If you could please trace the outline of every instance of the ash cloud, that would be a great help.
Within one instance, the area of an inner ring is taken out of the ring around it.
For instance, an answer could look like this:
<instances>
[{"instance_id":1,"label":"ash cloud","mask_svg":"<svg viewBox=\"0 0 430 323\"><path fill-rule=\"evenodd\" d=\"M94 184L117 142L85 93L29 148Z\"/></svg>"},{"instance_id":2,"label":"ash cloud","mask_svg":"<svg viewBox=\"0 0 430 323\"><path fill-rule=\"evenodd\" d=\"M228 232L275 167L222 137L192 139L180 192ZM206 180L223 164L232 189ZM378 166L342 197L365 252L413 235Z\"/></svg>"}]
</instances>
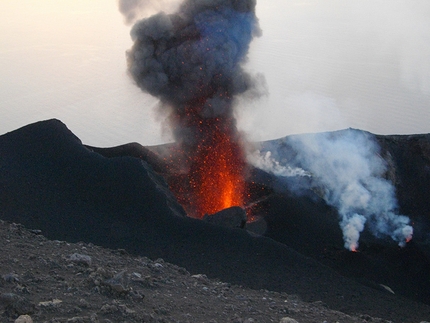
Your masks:
<instances>
[{"instance_id":1,"label":"ash cloud","mask_svg":"<svg viewBox=\"0 0 430 323\"><path fill-rule=\"evenodd\" d=\"M132 27L131 34L134 45L127 55L129 73L140 88L158 98L165 111L170 109L170 119L176 139L180 141L191 141L198 133L195 124L195 117L204 119L217 118L233 119L234 96L247 92L255 92L256 84L261 84L261 78L254 78L243 69L250 43L253 37L261 34L255 14L256 0L187 0L180 5L178 11L173 14L160 13L139 21ZM190 113L190 106L194 107Z\"/></svg>"},{"instance_id":2,"label":"ash cloud","mask_svg":"<svg viewBox=\"0 0 430 323\"><path fill-rule=\"evenodd\" d=\"M287 158L284 167L302 167L323 190L321 194L327 203L337 208L340 218L340 226L343 232L345 249L357 250L361 233L366 226L377 237L389 236L401 246L411 239L414 229L409 225L410 221L407 216L397 214L398 207L394 187L390 181L384 178L387 168L386 163L380 155L380 148L371 134L357 130L350 129L343 131L285 137L286 148L295 151L287 156L281 150L277 151L275 146L270 147L275 150L274 156ZM278 172L279 162L272 162L272 167L266 163L266 169L275 174Z\"/></svg>"},{"instance_id":3,"label":"ash cloud","mask_svg":"<svg viewBox=\"0 0 430 323\"><path fill-rule=\"evenodd\" d=\"M243 203L246 167L242 136L237 130L234 109L237 105L237 97L254 98L259 92L258 88L261 84L261 77L255 77L246 72L243 65L246 61L250 43L253 38L261 33L255 13L256 0L184 0L175 13L161 12L139 21L133 26L130 34L134 44L127 54L128 72L135 82L142 90L158 98L160 113L166 116L176 142L175 151L169 156L186 176L186 180L172 178L169 185L185 206L190 216L200 217L207 213L213 213L223 208ZM208 191L222 192L225 200L210 198Z\"/></svg>"}]
</instances>

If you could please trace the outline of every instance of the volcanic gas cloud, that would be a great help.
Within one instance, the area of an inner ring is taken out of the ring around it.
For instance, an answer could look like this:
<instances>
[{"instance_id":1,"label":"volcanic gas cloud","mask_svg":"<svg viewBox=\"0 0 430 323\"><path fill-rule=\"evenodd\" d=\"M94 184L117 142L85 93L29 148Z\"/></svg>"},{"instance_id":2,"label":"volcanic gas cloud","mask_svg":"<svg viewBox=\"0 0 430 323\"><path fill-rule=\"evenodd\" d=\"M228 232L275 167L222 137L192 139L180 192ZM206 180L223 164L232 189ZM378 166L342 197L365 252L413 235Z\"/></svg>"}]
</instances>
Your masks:
<instances>
[{"instance_id":1,"label":"volcanic gas cloud","mask_svg":"<svg viewBox=\"0 0 430 323\"><path fill-rule=\"evenodd\" d=\"M330 205L337 209L340 219L339 224L343 234L345 248L355 252L359 245L360 234L367 227L374 236L381 237L388 236L402 246L412 239L413 229L407 216L398 214L398 205L394 184L385 177L389 170L387 162L382 158L383 153L374 135L359 130L349 129L342 131L291 136L282 139L273 145L268 141L264 152L257 151L249 161L254 165L278 176L285 178L299 176L312 178L312 185L307 188L313 191L319 191L319 195ZM298 185L289 185L288 190L300 195L308 192Z\"/></svg>"},{"instance_id":2,"label":"volcanic gas cloud","mask_svg":"<svg viewBox=\"0 0 430 323\"><path fill-rule=\"evenodd\" d=\"M230 206L242 206L244 197L245 155L242 147L243 139L237 130L234 115L234 97L253 88L253 79L242 67L251 39L259 33L258 21L255 15L256 0L186 0L180 6L177 12L173 14L160 13L137 22L133 27L131 33L134 45L127 55L129 71L138 86L143 90L159 98L161 110L170 112L168 118L180 151L177 160L182 160L187 176L186 185L171 185L176 194L181 196L182 201L189 215L200 217L206 213L210 214ZM182 194L181 190L187 190L188 194Z\"/></svg>"}]
</instances>

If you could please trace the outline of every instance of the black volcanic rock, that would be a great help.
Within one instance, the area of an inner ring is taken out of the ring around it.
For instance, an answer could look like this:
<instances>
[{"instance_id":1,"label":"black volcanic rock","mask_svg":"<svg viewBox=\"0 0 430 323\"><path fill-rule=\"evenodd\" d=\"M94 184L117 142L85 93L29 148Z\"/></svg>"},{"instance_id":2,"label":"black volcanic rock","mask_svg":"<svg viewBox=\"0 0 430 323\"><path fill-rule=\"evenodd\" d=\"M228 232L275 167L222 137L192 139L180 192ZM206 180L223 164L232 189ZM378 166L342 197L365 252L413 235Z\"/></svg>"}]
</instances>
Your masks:
<instances>
[{"instance_id":1,"label":"black volcanic rock","mask_svg":"<svg viewBox=\"0 0 430 323\"><path fill-rule=\"evenodd\" d=\"M214 224L224 226L231 228L244 228L247 220L246 214L245 210L238 206L235 206L219 211L213 214L206 214L202 219L203 221Z\"/></svg>"},{"instance_id":2,"label":"black volcanic rock","mask_svg":"<svg viewBox=\"0 0 430 323\"><path fill-rule=\"evenodd\" d=\"M24 127L0 137L0 219L21 223L31 229L40 229L47 238L73 242L82 241L116 249L124 249L130 253L149 257L153 259L160 258L186 268L192 273L201 273L224 281L257 289L266 289L299 295L304 301L322 301L331 308L350 313L364 313L398 322L424 320L430 316L430 307L392 294L383 289L372 289L340 275L335 271L311 258L304 256L287 246L288 242L280 243L266 237L251 236L246 230L226 228L183 216L183 209L178 205L160 176L156 174L150 166L140 158L123 156L105 157L86 147L58 120L49 120ZM312 220L312 211L327 217L320 219L320 225L330 229L331 210L319 200L308 199L296 200L291 196L273 194L270 198L266 198L268 231L274 238L290 234L296 230L296 247L302 242L307 245L313 240L318 241L312 234L317 235L319 224L305 223ZM330 231L325 232L328 243L337 245L335 228L331 228L334 240L330 240ZM256 171L265 182L269 178ZM276 215L284 206L288 211Z\"/></svg>"},{"instance_id":3,"label":"black volcanic rock","mask_svg":"<svg viewBox=\"0 0 430 323\"><path fill-rule=\"evenodd\" d=\"M152 172L149 165L137 158L125 157L108 159L91 152L82 145L79 139L75 136L59 121L51 120L30 125L2 136L0 142L0 159L1 215L3 219L23 223L29 227L36 227L44 232L51 232L51 238L74 241L79 240L96 241L114 246L132 231L137 233L139 229L127 224L137 220L138 215L136 210L145 210L145 217L139 221L173 215L184 216L185 214L181 206L177 204L161 177ZM102 229L98 231L92 230L92 226Z\"/></svg>"},{"instance_id":4,"label":"black volcanic rock","mask_svg":"<svg viewBox=\"0 0 430 323\"><path fill-rule=\"evenodd\" d=\"M423 134L419 135L409 135L375 136L382 147L382 156L386 160L389 169L388 176L395 186L399 203L400 212L411 216L415 220L414 240L421 241L426 240L430 243L430 200L429 196L430 188L430 134Z\"/></svg>"},{"instance_id":5,"label":"black volcanic rock","mask_svg":"<svg viewBox=\"0 0 430 323\"><path fill-rule=\"evenodd\" d=\"M130 143L114 147L102 148L85 145L90 151L95 152L105 157L111 158L114 157L133 157L141 159L145 161L152 166L153 170L158 173L170 173L169 164L149 149L137 143Z\"/></svg>"}]
</instances>

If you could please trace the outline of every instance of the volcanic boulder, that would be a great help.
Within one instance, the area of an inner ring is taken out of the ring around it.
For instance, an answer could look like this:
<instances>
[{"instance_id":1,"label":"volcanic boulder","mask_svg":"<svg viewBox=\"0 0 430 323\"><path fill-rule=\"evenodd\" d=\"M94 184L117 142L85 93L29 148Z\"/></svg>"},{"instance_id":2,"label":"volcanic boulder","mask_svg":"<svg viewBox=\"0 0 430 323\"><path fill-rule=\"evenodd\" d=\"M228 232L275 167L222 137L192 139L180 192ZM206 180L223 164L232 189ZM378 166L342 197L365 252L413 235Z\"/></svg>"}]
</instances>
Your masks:
<instances>
[{"instance_id":1,"label":"volcanic boulder","mask_svg":"<svg viewBox=\"0 0 430 323\"><path fill-rule=\"evenodd\" d=\"M220 225L232 228L244 228L247 220L247 218L245 210L237 206L233 206L210 215L206 214L202 220L213 224Z\"/></svg>"}]
</instances>

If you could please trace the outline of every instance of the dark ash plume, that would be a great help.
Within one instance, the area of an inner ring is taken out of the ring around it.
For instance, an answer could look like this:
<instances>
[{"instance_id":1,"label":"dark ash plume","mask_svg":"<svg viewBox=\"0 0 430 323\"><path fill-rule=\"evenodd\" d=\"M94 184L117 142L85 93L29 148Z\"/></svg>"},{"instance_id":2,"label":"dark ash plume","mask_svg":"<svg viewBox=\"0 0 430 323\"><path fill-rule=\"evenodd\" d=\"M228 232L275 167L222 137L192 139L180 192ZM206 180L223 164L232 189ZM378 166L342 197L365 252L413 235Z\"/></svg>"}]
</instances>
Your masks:
<instances>
[{"instance_id":1,"label":"dark ash plume","mask_svg":"<svg viewBox=\"0 0 430 323\"><path fill-rule=\"evenodd\" d=\"M241 63L245 60L251 38L259 34L258 21L255 15L256 0L189 0L182 3L177 13L168 15L162 12L135 24L131 32L134 45L127 55L130 74L141 89L159 98L163 105L173 108L174 129L177 139L184 140L183 133L193 133L193 113L186 111L192 105L196 113L204 119L218 117L231 117L233 96L245 92L253 87L253 79L243 69Z\"/></svg>"},{"instance_id":2,"label":"dark ash plume","mask_svg":"<svg viewBox=\"0 0 430 323\"><path fill-rule=\"evenodd\" d=\"M226 207L242 205L244 193L244 178L246 171L246 162L242 144L243 140L237 130L233 111L235 96L247 92L251 97L258 93L255 84L261 83L261 78L254 79L244 71L243 66L252 38L260 33L255 12L256 0L185 0L174 14L159 13L136 23L131 30L131 35L134 45L127 55L129 73L141 89L160 99L161 111L168 112L168 119L173 130L173 134L180 149L175 159L182 161L181 166L188 176L187 189L183 184L169 183L177 196L185 192L186 197L180 198L183 203L190 206L188 211L198 218L207 213L214 213ZM219 201L216 196L223 197Z\"/></svg>"}]
</instances>

